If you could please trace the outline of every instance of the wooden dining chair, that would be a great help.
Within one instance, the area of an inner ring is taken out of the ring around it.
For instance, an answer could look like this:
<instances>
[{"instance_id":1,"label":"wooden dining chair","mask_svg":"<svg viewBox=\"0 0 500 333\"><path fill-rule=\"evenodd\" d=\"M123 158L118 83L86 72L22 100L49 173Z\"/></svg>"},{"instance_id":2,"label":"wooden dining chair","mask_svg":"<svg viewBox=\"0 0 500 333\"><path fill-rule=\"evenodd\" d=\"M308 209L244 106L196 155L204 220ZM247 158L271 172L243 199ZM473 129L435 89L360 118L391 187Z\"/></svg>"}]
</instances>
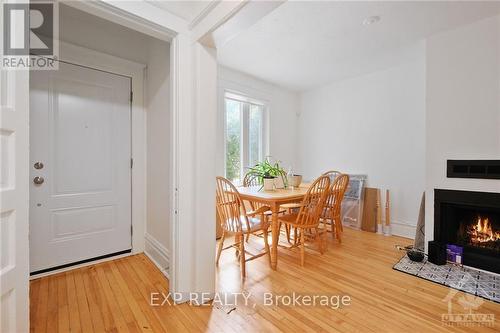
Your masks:
<instances>
[{"instance_id":1,"label":"wooden dining chair","mask_svg":"<svg viewBox=\"0 0 500 333\"><path fill-rule=\"evenodd\" d=\"M326 175L330 177L331 184L333 184L334 181L337 176L342 174L342 172L335 170L330 170L325 172L321 175ZM342 223L340 227L342 232L343 232L343 228Z\"/></svg>"},{"instance_id":2,"label":"wooden dining chair","mask_svg":"<svg viewBox=\"0 0 500 333\"><path fill-rule=\"evenodd\" d=\"M304 265L305 249L305 242L306 232L309 232L308 236L310 236L318 242L320 254L324 254L324 229L319 228L320 217L325 205L326 199L330 189L330 178L327 176L321 176L315 180L308 190L300 206L298 213L294 213L286 214L278 218L279 222L294 228L298 233L299 238L295 237L295 241L293 247L297 246L300 247L300 262L302 267Z\"/></svg>"},{"instance_id":3,"label":"wooden dining chair","mask_svg":"<svg viewBox=\"0 0 500 333\"><path fill-rule=\"evenodd\" d=\"M334 180L337 176L342 174L341 172L334 170L329 170L331 171L327 171L322 174L323 175L328 176L330 177L330 181L333 183Z\"/></svg>"},{"instance_id":4,"label":"wooden dining chair","mask_svg":"<svg viewBox=\"0 0 500 333\"><path fill-rule=\"evenodd\" d=\"M234 185L228 180L222 177L216 177L216 207L220 218L220 222L222 229L222 236L218 245L216 260L216 264L218 265L220 257L222 251L230 248L235 248L240 261L242 278L246 277L246 262L268 254L269 263L271 263L270 253L268 241L268 231L269 225L265 217L264 212L269 210L269 207L264 206L252 211L247 211L244 205L239 193ZM262 231L265 247L265 252L255 255L253 255L245 250L245 245L244 237L259 231ZM235 238L235 243L224 248L224 243L225 239L228 234L234 234ZM252 255L246 259L246 253Z\"/></svg>"},{"instance_id":5,"label":"wooden dining chair","mask_svg":"<svg viewBox=\"0 0 500 333\"><path fill-rule=\"evenodd\" d=\"M247 173L244 178L243 181L243 187L259 186L261 185L259 181L259 178L254 176L254 175ZM258 202L250 201L249 200L249 204L252 210L255 210L263 206L263 204Z\"/></svg>"},{"instance_id":6,"label":"wooden dining chair","mask_svg":"<svg viewBox=\"0 0 500 333\"><path fill-rule=\"evenodd\" d=\"M338 239L339 242L341 242L341 234L343 230L341 218L341 206L344 196L344 195L349 183L349 176L346 174L338 174L335 178L331 185L330 189L329 194L326 200L325 208L322 212L321 218L324 224L325 230L328 230L328 224L330 224L331 231L333 237Z\"/></svg>"},{"instance_id":7,"label":"wooden dining chair","mask_svg":"<svg viewBox=\"0 0 500 333\"><path fill-rule=\"evenodd\" d=\"M244 178L243 181L243 187L259 186L261 185L258 178L251 174L247 173ZM255 211L265 205L264 204L259 202L253 201L248 201L248 205L249 205L252 211ZM265 212L264 213L267 221L269 221L269 217L272 216L272 212L273 211L269 210ZM286 229L287 238L289 239L290 237L290 230ZM279 214L283 214L286 210L284 209L280 209ZM249 239L249 235L247 235L246 239L247 243Z\"/></svg>"}]
</instances>

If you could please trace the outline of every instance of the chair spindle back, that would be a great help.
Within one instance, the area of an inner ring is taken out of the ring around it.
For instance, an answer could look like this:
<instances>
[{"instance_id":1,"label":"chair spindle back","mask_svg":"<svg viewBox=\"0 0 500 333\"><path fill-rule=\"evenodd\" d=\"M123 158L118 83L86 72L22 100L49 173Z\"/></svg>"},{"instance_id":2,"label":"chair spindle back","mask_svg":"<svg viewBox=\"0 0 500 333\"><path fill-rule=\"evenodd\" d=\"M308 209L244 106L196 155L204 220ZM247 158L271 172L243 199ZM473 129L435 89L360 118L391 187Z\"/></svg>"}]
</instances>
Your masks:
<instances>
[{"instance_id":1,"label":"chair spindle back","mask_svg":"<svg viewBox=\"0 0 500 333\"><path fill-rule=\"evenodd\" d=\"M242 231L242 224L241 219L243 203L235 186L228 180L222 177L216 177L216 203L217 211L219 214L221 226L225 231L237 233Z\"/></svg>"},{"instance_id":2,"label":"chair spindle back","mask_svg":"<svg viewBox=\"0 0 500 333\"><path fill-rule=\"evenodd\" d=\"M332 184L327 198L326 205L326 209L330 210L331 218L340 216L341 205L344 195L349 183L349 176L346 174L338 174Z\"/></svg>"},{"instance_id":3,"label":"chair spindle back","mask_svg":"<svg viewBox=\"0 0 500 333\"><path fill-rule=\"evenodd\" d=\"M244 176L243 183L243 187L259 186L261 185L259 180L260 179L255 176L248 173ZM256 210L264 206L264 205L265 204L257 202L251 201L249 203L252 210Z\"/></svg>"},{"instance_id":4,"label":"chair spindle back","mask_svg":"<svg viewBox=\"0 0 500 333\"><path fill-rule=\"evenodd\" d=\"M301 227L309 227L313 228L318 226L319 222L320 216L324 208L325 203L330 187L330 178L324 175L316 179L310 187L307 192L303 200L297 217L296 224L301 225Z\"/></svg>"}]
</instances>

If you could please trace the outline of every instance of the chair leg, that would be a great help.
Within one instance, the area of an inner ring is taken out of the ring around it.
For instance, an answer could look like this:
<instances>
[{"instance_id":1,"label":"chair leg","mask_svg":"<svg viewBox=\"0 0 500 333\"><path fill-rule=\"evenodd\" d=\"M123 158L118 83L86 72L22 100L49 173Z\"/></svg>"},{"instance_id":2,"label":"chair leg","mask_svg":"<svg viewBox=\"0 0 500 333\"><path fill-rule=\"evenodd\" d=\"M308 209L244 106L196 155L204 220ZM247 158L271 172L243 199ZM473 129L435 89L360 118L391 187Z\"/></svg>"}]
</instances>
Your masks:
<instances>
[{"instance_id":1,"label":"chair leg","mask_svg":"<svg viewBox=\"0 0 500 333\"><path fill-rule=\"evenodd\" d=\"M291 226L287 224L285 224L285 227L286 235L288 243L291 243L290 234L290 232Z\"/></svg>"},{"instance_id":2,"label":"chair leg","mask_svg":"<svg viewBox=\"0 0 500 333\"><path fill-rule=\"evenodd\" d=\"M306 230L301 230L300 235L300 248L301 262L301 266L304 266L305 248L304 235L304 231Z\"/></svg>"},{"instance_id":3,"label":"chair leg","mask_svg":"<svg viewBox=\"0 0 500 333\"><path fill-rule=\"evenodd\" d=\"M264 240L265 248L268 258L270 267L272 265L270 249L268 241L268 229L266 228L267 229L263 229Z\"/></svg>"},{"instance_id":4,"label":"chair leg","mask_svg":"<svg viewBox=\"0 0 500 333\"><path fill-rule=\"evenodd\" d=\"M246 265L245 256L245 252L244 243L245 245L244 239L244 235L241 235L240 250L239 249L240 255L240 263L241 275L242 279L245 278L246 274L246 270L245 263Z\"/></svg>"},{"instance_id":5,"label":"chair leg","mask_svg":"<svg viewBox=\"0 0 500 333\"><path fill-rule=\"evenodd\" d=\"M217 249L216 265L218 265L222 250L224 241L225 239L225 233L223 230L221 238L219 241L218 250Z\"/></svg>"},{"instance_id":6,"label":"chair leg","mask_svg":"<svg viewBox=\"0 0 500 333\"><path fill-rule=\"evenodd\" d=\"M235 248L235 253L236 257L240 258L240 244L239 246L240 240L242 236L238 234L235 234L234 239L235 243L237 246Z\"/></svg>"},{"instance_id":7,"label":"chair leg","mask_svg":"<svg viewBox=\"0 0 500 333\"><path fill-rule=\"evenodd\" d=\"M335 220L335 224L336 238L338 239L339 243L341 243L341 239L342 227L341 222L340 220L336 218Z\"/></svg>"},{"instance_id":8,"label":"chair leg","mask_svg":"<svg viewBox=\"0 0 500 333\"><path fill-rule=\"evenodd\" d=\"M321 254L324 254L325 245L324 240L324 232L319 233L319 229L316 229L317 236L316 234L316 236L318 239L319 250Z\"/></svg>"},{"instance_id":9,"label":"chair leg","mask_svg":"<svg viewBox=\"0 0 500 333\"><path fill-rule=\"evenodd\" d=\"M327 236L325 231L322 236L323 238L322 237L323 247L324 248L323 252L326 252L328 249L327 240Z\"/></svg>"}]
</instances>

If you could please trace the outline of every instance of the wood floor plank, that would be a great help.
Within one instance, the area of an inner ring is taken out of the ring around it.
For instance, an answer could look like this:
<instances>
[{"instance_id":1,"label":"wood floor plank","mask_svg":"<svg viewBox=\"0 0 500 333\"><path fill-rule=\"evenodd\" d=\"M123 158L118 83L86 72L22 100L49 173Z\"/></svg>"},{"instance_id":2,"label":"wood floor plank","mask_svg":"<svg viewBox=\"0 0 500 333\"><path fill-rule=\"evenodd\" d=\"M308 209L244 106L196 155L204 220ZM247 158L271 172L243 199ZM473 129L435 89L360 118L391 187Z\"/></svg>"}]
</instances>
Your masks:
<instances>
[{"instance_id":1,"label":"wood floor plank","mask_svg":"<svg viewBox=\"0 0 500 333\"><path fill-rule=\"evenodd\" d=\"M35 279L30 282L30 318L37 318L37 311L39 307L40 302L39 301L39 292L41 283L41 279ZM32 320L31 319L30 332L35 332L35 325L36 321Z\"/></svg>"},{"instance_id":2,"label":"wood floor plank","mask_svg":"<svg viewBox=\"0 0 500 333\"><path fill-rule=\"evenodd\" d=\"M48 295L47 314L47 332L59 332L58 325L58 317L59 313L58 304L58 295L57 276L50 276L49 279Z\"/></svg>"},{"instance_id":3,"label":"wood floor plank","mask_svg":"<svg viewBox=\"0 0 500 333\"><path fill-rule=\"evenodd\" d=\"M79 313L78 300L74 277L74 273L76 270L72 271L65 272L67 284L67 296L69 307L69 316L70 332L81 332L80 311Z\"/></svg>"},{"instance_id":4,"label":"wood floor plank","mask_svg":"<svg viewBox=\"0 0 500 333\"><path fill-rule=\"evenodd\" d=\"M69 332L70 330L69 308L68 303L68 298L66 276L63 274L59 274L55 277L57 278L57 290L58 322L58 332Z\"/></svg>"},{"instance_id":5,"label":"wood floor plank","mask_svg":"<svg viewBox=\"0 0 500 333\"><path fill-rule=\"evenodd\" d=\"M94 332L93 328L92 319L91 315L88 300L89 294L90 293L86 292L82 275L82 270L85 268L81 268L74 271L74 279L77 297L78 306L82 331L85 332Z\"/></svg>"},{"instance_id":6,"label":"wood floor plank","mask_svg":"<svg viewBox=\"0 0 500 333\"><path fill-rule=\"evenodd\" d=\"M34 331L38 333L39 332L46 332L48 315L48 306L49 300L48 295L49 279L48 277L40 280L40 285L38 295L38 302L36 316L36 321L34 327Z\"/></svg>"},{"instance_id":7,"label":"wood floor plank","mask_svg":"<svg viewBox=\"0 0 500 333\"><path fill-rule=\"evenodd\" d=\"M116 326L115 328L112 328L112 330L116 330L119 332L130 332L119 306L116 301L114 297L113 292L110 286L104 270L106 263L101 264L103 265L97 265L96 268L97 275L100 287L102 289L105 299L105 300L109 307L111 315Z\"/></svg>"},{"instance_id":8,"label":"wood floor plank","mask_svg":"<svg viewBox=\"0 0 500 333\"><path fill-rule=\"evenodd\" d=\"M117 332L115 321L113 317L111 308L108 304L104 291L99 282L99 278L96 270L96 266L90 266L89 269L89 282L92 289L95 290L95 302L100 311L104 326L105 332Z\"/></svg>"},{"instance_id":9,"label":"wood floor plank","mask_svg":"<svg viewBox=\"0 0 500 333\"><path fill-rule=\"evenodd\" d=\"M113 275L115 281L127 304L128 305L134 320L141 332L151 332L148 321L136 300L133 296L131 291L128 287L125 281L118 268L114 262L110 262L109 265L110 270Z\"/></svg>"},{"instance_id":10,"label":"wood floor plank","mask_svg":"<svg viewBox=\"0 0 500 333\"><path fill-rule=\"evenodd\" d=\"M90 314L92 325L94 332L104 332L105 330L104 321L102 316L102 312L99 306L99 302L95 288L91 280L91 272L93 271L93 267L88 268L81 269L82 278Z\"/></svg>"},{"instance_id":11,"label":"wood floor plank","mask_svg":"<svg viewBox=\"0 0 500 333\"><path fill-rule=\"evenodd\" d=\"M144 329L151 330L154 332L159 332L164 331L162 325L158 319L153 312L153 308L150 304L147 298L142 295L136 283L122 260L116 260L113 264L118 268L118 272L125 282L129 291L131 296L134 298L138 308L139 308L144 315L147 323L147 327L142 326Z\"/></svg>"},{"instance_id":12,"label":"wood floor plank","mask_svg":"<svg viewBox=\"0 0 500 333\"><path fill-rule=\"evenodd\" d=\"M135 256L129 266L135 273L140 280L141 281L145 281L147 289L146 293L149 298L152 292L159 292L164 294L168 294L168 284L164 284L165 278L158 269L151 265L149 260L144 256ZM165 306L160 306L155 308L156 314L165 318L170 318L168 324L173 326L168 330L175 331L181 331L185 330L189 331L193 329L193 324L188 320L184 320L184 317L176 305L167 305Z\"/></svg>"},{"instance_id":13,"label":"wood floor plank","mask_svg":"<svg viewBox=\"0 0 500 333\"><path fill-rule=\"evenodd\" d=\"M131 303L134 303L132 298L130 303L128 298L126 298L125 294L127 291L122 292L118 283L118 282L112 272L111 267L111 263L108 262L103 266L106 277L113 293L115 302L118 304L121 313L125 321L130 332L138 332L142 331L141 326L137 322L131 309Z\"/></svg>"},{"instance_id":14,"label":"wood floor plank","mask_svg":"<svg viewBox=\"0 0 500 333\"><path fill-rule=\"evenodd\" d=\"M30 290L31 332L51 332L55 326L59 332L86 332L89 317L92 321L92 329L96 332L306 332L430 332L492 333L500 331L500 304L484 301L476 312L494 314L496 320L493 327L477 326L443 326L440 315L448 313L448 304L442 301L451 289L393 270L392 267L402 254L395 249L396 244L409 245L409 240L397 237L388 237L346 228L342 245L328 237L328 250L323 256L311 249L306 249L306 262L304 268L299 265L299 252L279 248L279 262L277 271L270 270L266 256L247 263L247 278L241 282L239 265L232 250L224 251L217 269L217 290L222 293L239 292L250 293L249 304L239 304L235 307L227 306L199 307L186 304L155 306L150 305L152 292L169 293L168 280L144 254L135 255L32 281ZM294 292L304 295L349 295L352 301L350 305L336 309L319 306L313 307L269 306L263 304L264 293L270 292L274 295L286 295ZM263 249L263 239L252 236L247 248L255 253ZM458 301L465 293L459 292L453 306L459 312L462 308Z\"/></svg>"}]
</instances>

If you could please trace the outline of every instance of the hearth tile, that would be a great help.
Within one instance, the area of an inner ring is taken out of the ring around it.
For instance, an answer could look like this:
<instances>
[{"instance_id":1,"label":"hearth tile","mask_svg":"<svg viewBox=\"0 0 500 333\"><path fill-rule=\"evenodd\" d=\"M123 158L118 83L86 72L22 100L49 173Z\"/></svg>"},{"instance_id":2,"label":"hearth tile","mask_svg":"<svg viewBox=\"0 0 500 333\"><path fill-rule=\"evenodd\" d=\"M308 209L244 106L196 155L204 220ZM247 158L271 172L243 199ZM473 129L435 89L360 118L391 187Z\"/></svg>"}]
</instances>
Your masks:
<instances>
[{"instance_id":1,"label":"hearth tile","mask_svg":"<svg viewBox=\"0 0 500 333\"><path fill-rule=\"evenodd\" d=\"M479 276L480 272L481 271L472 268L466 267L461 267L461 270L464 272L466 272L470 274L471 275L475 276Z\"/></svg>"},{"instance_id":2,"label":"hearth tile","mask_svg":"<svg viewBox=\"0 0 500 333\"><path fill-rule=\"evenodd\" d=\"M500 278L495 275L491 273L481 272L479 275L478 280L480 281L484 281L491 282L498 281L499 284L500 282Z\"/></svg>"},{"instance_id":3,"label":"hearth tile","mask_svg":"<svg viewBox=\"0 0 500 333\"><path fill-rule=\"evenodd\" d=\"M446 279L446 276L430 272L420 272L417 276L421 277L440 283L444 283Z\"/></svg>"},{"instance_id":4,"label":"hearth tile","mask_svg":"<svg viewBox=\"0 0 500 333\"><path fill-rule=\"evenodd\" d=\"M467 282L461 281L450 281L449 285L448 283L447 285L454 288L465 291L472 292L476 292L474 291L478 288L477 287L476 283Z\"/></svg>"},{"instance_id":5,"label":"hearth tile","mask_svg":"<svg viewBox=\"0 0 500 333\"><path fill-rule=\"evenodd\" d=\"M419 271L420 269L418 268L405 266L401 268L402 271L413 274L414 275L416 275Z\"/></svg>"},{"instance_id":6,"label":"hearth tile","mask_svg":"<svg viewBox=\"0 0 500 333\"><path fill-rule=\"evenodd\" d=\"M441 266L435 265L431 263L427 263L423 266L422 271L435 273L438 274L448 274L449 270L446 266Z\"/></svg>"},{"instance_id":7,"label":"hearth tile","mask_svg":"<svg viewBox=\"0 0 500 333\"><path fill-rule=\"evenodd\" d=\"M494 282L488 282L480 281L478 285L478 288L482 288L486 290L497 290L497 286L498 287ZM499 288L498 290L500 290Z\"/></svg>"}]
</instances>

